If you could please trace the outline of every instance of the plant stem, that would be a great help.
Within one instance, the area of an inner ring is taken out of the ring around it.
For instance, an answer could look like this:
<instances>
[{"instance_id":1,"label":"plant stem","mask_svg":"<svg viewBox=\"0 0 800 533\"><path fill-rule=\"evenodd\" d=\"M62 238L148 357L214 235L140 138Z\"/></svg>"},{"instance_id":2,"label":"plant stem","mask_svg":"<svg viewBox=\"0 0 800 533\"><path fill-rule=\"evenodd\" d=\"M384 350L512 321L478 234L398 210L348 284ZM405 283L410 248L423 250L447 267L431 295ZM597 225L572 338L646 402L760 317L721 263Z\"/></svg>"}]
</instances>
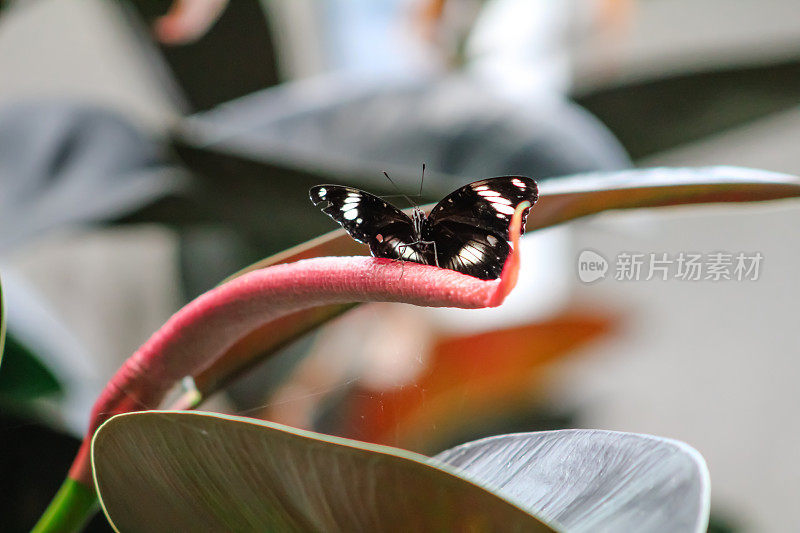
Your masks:
<instances>
[{"instance_id":1,"label":"plant stem","mask_svg":"<svg viewBox=\"0 0 800 533\"><path fill-rule=\"evenodd\" d=\"M66 533L80 532L85 524L94 514L99 506L94 490L81 483L70 478L66 478L64 482L39 520L32 530L32 533L49 533L53 532Z\"/></svg>"}]
</instances>

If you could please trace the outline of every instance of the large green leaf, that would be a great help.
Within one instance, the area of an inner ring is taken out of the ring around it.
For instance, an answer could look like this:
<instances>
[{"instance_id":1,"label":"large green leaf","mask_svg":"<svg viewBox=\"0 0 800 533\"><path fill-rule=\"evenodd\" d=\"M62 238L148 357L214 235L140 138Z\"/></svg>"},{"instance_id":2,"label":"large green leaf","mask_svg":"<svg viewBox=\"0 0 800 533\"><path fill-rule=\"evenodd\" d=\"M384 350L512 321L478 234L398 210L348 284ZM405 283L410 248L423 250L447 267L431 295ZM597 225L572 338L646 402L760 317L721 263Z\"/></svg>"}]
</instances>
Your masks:
<instances>
[{"instance_id":1,"label":"large green leaf","mask_svg":"<svg viewBox=\"0 0 800 533\"><path fill-rule=\"evenodd\" d=\"M437 461L406 451L322 435L257 420L206 413L152 411L119 415L106 422L95 434L92 450L94 476L101 503L111 523L120 531L482 531L550 531L546 525L504 499L459 476Z\"/></svg>"},{"instance_id":2,"label":"large green leaf","mask_svg":"<svg viewBox=\"0 0 800 533\"><path fill-rule=\"evenodd\" d=\"M668 168L663 167L583 174L548 180L541 184L539 201L528 217L527 230L543 228L610 210L658 207L693 204L766 201L800 196L800 178L792 175L755 169L725 166Z\"/></svg>"},{"instance_id":3,"label":"large green leaf","mask_svg":"<svg viewBox=\"0 0 800 533\"><path fill-rule=\"evenodd\" d=\"M155 411L115 416L99 429L92 444L96 487L109 520L121 531L218 530L239 531L262 530L380 531L547 530L533 515L565 531L704 531L708 521L709 482L706 464L698 452L678 441L651 436L599 430L565 430L499 436L468 443L429 458L406 451L313 433L262 421L215 414Z\"/></svg>"}]
</instances>

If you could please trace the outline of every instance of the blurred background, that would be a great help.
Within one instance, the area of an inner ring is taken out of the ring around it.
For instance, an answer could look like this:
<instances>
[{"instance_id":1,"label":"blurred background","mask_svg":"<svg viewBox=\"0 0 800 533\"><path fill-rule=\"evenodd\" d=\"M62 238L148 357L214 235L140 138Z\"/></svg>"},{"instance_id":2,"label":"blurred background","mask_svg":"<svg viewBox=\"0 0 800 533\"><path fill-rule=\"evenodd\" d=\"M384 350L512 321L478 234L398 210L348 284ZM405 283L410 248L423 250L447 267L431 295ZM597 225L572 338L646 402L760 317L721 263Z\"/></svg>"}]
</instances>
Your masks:
<instances>
[{"instance_id":1,"label":"blurred background","mask_svg":"<svg viewBox=\"0 0 800 533\"><path fill-rule=\"evenodd\" d=\"M308 201L308 186L326 182L349 184L385 195L397 194L380 173L387 170L407 195L417 192L422 162L428 167L421 203L437 200L456 187L490 175L519 174L546 180L579 173L659 166L741 165L800 175L800 11L795 0L252 0L118 1L96 0L0 0L0 260L9 336L0 376L0 501L14 531L30 528L61 482L88 422L91 403L118 366L181 305L242 267L336 227ZM787 203L689 207L610 213L525 236L521 284L502 309L469 312L380 305L360 306L253 371L204 407L432 453L472 438L505 432L587 427L648 433L684 440L702 453L711 468L713 531L784 531L800 528L800 460L797 317L800 207ZM613 260L619 253L760 252L764 258L757 282L603 281L586 285L577 278L577 257L586 248ZM100 532L107 527L100 518L90 526Z\"/></svg>"}]
</instances>

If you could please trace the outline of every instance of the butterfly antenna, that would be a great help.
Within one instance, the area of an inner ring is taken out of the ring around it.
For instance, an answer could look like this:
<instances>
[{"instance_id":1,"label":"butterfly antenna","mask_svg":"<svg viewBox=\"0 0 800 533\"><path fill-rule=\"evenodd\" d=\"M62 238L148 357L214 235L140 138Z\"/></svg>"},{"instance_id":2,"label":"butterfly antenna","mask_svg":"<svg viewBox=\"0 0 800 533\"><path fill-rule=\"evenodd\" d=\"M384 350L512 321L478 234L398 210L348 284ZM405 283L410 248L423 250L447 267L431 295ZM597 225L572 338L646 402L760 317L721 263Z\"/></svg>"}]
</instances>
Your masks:
<instances>
[{"instance_id":1,"label":"butterfly antenna","mask_svg":"<svg viewBox=\"0 0 800 533\"><path fill-rule=\"evenodd\" d=\"M419 190L418 197L421 197L422 195L423 186L424 182L424 174L426 166L425 162L424 164L423 162L422 167L421 180Z\"/></svg>"},{"instance_id":2,"label":"butterfly antenna","mask_svg":"<svg viewBox=\"0 0 800 533\"><path fill-rule=\"evenodd\" d=\"M391 179L386 171L382 171L385 176L400 194L400 196L401 196L407 200L414 208L417 208L417 204L410 199L407 195L405 195L392 179Z\"/></svg>"}]
</instances>

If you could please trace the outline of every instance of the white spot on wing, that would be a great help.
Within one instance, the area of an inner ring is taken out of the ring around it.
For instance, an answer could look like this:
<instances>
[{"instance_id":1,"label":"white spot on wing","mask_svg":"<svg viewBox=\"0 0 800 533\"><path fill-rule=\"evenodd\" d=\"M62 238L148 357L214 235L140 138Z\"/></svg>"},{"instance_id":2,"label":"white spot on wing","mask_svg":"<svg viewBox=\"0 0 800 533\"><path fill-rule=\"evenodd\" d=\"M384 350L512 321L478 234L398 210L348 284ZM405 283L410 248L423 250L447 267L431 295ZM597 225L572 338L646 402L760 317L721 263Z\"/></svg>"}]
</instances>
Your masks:
<instances>
[{"instance_id":1,"label":"white spot on wing","mask_svg":"<svg viewBox=\"0 0 800 533\"><path fill-rule=\"evenodd\" d=\"M325 197L327 193L327 189L323 187L318 190L318 194L320 198L324 198Z\"/></svg>"},{"instance_id":2,"label":"white spot on wing","mask_svg":"<svg viewBox=\"0 0 800 533\"><path fill-rule=\"evenodd\" d=\"M526 187L526 185L521 180L517 178L513 178L512 180L512 184L521 189L525 189Z\"/></svg>"},{"instance_id":3,"label":"white spot on wing","mask_svg":"<svg viewBox=\"0 0 800 533\"><path fill-rule=\"evenodd\" d=\"M493 208L497 210L499 213L503 213L507 215L513 215L515 210L514 209L514 208L509 205L507 205L499 203L492 203Z\"/></svg>"},{"instance_id":4,"label":"white spot on wing","mask_svg":"<svg viewBox=\"0 0 800 533\"><path fill-rule=\"evenodd\" d=\"M348 220L354 220L358 215L358 210L356 209L351 209L349 210L344 212L342 217Z\"/></svg>"},{"instance_id":5,"label":"white spot on wing","mask_svg":"<svg viewBox=\"0 0 800 533\"><path fill-rule=\"evenodd\" d=\"M459 252L458 255L460 259L463 263L476 264L480 262L483 256L482 250L480 250L471 243L466 243Z\"/></svg>"}]
</instances>

